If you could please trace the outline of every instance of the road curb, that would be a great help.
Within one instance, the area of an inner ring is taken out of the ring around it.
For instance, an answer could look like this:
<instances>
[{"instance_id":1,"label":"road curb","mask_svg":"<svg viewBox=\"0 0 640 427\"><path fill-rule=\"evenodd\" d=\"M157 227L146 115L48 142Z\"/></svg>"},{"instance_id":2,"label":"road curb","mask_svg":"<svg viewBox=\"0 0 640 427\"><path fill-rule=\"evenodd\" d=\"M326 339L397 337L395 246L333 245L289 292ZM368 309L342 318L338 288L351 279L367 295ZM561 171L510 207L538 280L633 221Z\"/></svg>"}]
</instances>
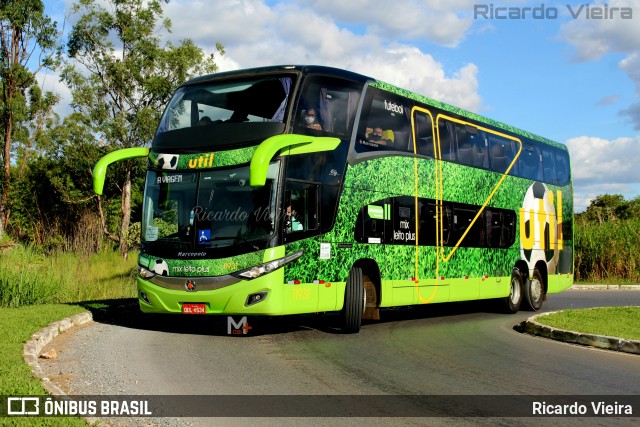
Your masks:
<instances>
[{"instance_id":1,"label":"road curb","mask_svg":"<svg viewBox=\"0 0 640 427\"><path fill-rule=\"evenodd\" d=\"M564 342L603 349L616 351L640 355L640 341L634 340L630 340L614 337L582 333L573 331L563 330L539 323L537 319L559 311L543 313L531 317L524 322L523 331L529 334Z\"/></svg>"},{"instance_id":2,"label":"road curb","mask_svg":"<svg viewBox=\"0 0 640 427\"><path fill-rule=\"evenodd\" d=\"M640 290L640 285L617 285L595 284L581 284L575 285L574 283L568 290Z\"/></svg>"},{"instance_id":3,"label":"road curb","mask_svg":"<svg viewBox=\"0 0 640 427\"><path fill-rule=\"evenodd\" d=\"M63 399L68 396L64 391L57 386L45 375L43 370L39 363L39 357L42 349L60 334L74 327L86 324L93 322L93 318L92 313L87 311L52 323L46 327L32 335L30 340L26 342L23 348L23 358L25 362L31 369L32 375L40 379L42 385L50 395L59 397ZM84 417L84 420L90 425L98 427L109 427L109 424L101 421L97 418L91 417Z\"/></svg>"}]
</instances>

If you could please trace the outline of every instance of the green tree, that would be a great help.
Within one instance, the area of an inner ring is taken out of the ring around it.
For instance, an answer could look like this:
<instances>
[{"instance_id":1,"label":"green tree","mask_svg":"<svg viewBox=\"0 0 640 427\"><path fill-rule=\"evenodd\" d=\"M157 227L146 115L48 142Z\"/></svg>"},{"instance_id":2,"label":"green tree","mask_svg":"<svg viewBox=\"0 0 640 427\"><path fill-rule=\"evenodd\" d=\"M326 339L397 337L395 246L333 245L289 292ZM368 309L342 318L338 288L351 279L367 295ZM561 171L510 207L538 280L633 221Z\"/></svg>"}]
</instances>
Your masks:
<instances>
[{"instance_id":1,"label":"green tree","mask_svg":"<svg viewBox=\"0 0 640 427\"><path fill-rule=\"evenodd\" d=\"M39 116L38 108L42 107L46 113L56 98L49 94L42 95L37 86L36 75L44 68L52 65L52 56L56 46L57 34L56 23L44 14L44 3L39 0L3 0L0 4L0 97L0 130L3 139L1 183L2 187L0 198L0 235L8 225L10 214L10 207L12 150L14 142L20 138L26 145L33 135L29 134L29 129L25 127L25 123ZM36 102L29 103L28 92L31 92L31 100Z\"/></svg>"},{"instance_id":2,"label":"green tree","mask_svg":"<svg viewBox=\"0 0 640 427\"><path fill-rule=\"evenodd\" d=\"M125 148L145 145L151 141L164 106L177 86L194 75L217 71L213 53L207 57L201 49L187 38L177 45L161 41L158 35L170 31L171 21L162 18L163 13L160 0L112 0L108 2L92 0L81 0L73 6L73 12L81 16L70 33L62 76L72 91L74 109L86 116L95 130L104 140L107 145L116 148ZM136 167L135 161L125 162L124 178L119 186L121 193L121 225L118 236L121 252L125 258L128 252L127 237L130 223L132 173ZM223 54L223 47L218 43L216 53Z\"/></svg>"},{"instance_id":3,"label":"green tree","mask_svg":"<svg viewBox=\"0 0 640 427\"><path fill-rule=\"evenodd\" d=\"M640 197L627 202L623 195L617 194L612 195L606 194L597 196L594 200L592 200L586 211L576 216L580 219L594 223L601 224L608 222L614 222L620 220L624 220L637 217L640 212Z\"/></svg>"}]
</instances>

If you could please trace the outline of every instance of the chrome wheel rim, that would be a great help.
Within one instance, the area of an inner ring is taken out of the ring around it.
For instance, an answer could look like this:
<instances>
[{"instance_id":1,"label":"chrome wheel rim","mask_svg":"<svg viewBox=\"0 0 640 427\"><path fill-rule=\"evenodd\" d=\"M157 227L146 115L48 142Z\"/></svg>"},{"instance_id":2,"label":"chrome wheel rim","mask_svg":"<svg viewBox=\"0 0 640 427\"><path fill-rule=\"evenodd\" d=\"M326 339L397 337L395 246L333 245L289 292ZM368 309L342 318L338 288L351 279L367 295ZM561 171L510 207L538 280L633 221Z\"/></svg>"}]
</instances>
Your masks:
<instances>
[{"instance_id":1,"label":"chrome wheel rim","mask_svg":"<svg viewBox=\"0 0 640 427\"><path fill-rule=\"evenodd\" d=\"M519 302L521 297L521 293L520 282L517 277L512 277L511 283L510 298L510 302L514 305L515 305Z\"/></svg>"}]
</instances>

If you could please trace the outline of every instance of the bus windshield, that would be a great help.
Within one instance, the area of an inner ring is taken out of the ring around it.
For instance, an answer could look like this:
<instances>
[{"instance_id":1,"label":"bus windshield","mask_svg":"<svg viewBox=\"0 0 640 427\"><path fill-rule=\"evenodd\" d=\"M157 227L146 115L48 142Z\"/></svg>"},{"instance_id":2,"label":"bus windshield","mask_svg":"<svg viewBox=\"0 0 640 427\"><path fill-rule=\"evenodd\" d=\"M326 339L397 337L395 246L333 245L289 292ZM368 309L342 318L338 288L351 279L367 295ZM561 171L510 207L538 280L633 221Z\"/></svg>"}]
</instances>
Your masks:
<instances>
[{"instance_id":1,"label":"bus windshield","mask_svg":"<svg viewBox=\"0 0 640 427\"><path fill-rule=\"evenodd\" d=\"M179 88L166 109L158 129L158 134L179 129L213 125L221 123L266 122L283 122L292 84L292 77L264 76L257 79L250 80L222 81L185 86Z\"/></svg>"},{"instance_id":2,"label":"bus windshield","mask_svg":"<svg viewBox=\"0 0 640 427\"><path fill-rule=\"evenodd\" d=\"M148 171L146 183L144 211L142 222L142 242L144 247L149 249L168 245L176 249L184 250L228 247L232 245L244 246L248 244L248 250L256 250L252 242L264 241L274 234L275 226L277 176L279 172L279 162L272 162L269 167L266 184L255 189L249 185L249 166L201 172L170 172Z\"/></svg>"}]
</instances>

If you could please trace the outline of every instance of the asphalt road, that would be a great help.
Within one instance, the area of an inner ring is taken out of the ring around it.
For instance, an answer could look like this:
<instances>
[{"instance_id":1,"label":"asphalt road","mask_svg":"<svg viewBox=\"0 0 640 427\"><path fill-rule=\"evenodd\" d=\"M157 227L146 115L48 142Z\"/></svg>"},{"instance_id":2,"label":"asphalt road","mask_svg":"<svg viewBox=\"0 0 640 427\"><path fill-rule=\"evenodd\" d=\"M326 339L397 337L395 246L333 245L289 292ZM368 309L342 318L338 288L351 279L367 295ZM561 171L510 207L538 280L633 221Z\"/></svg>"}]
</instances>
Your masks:
<instances>
[{"instance_id":1,"label":"asphalt road","mask_svg":"<svg viewBox=\"0 0 640 427\"><path fill-rule=\"evenodd\" d=\"M59 352L56 360L40 362L48 376L70 395L296 395L353 396L357 395L436 396L463 395L462 402L453 398L429 403L438 407L431 416L455 416L465 412L460 405L472 404L475 396L496 395L534 395L553 403L556 395L594 395L594 401L600 400L599 395L640 395L640 357L632 355L576 346L521 334L514 330L514 325L532 315L530 311L511 315L500 314L485 303L473 302L384 311L382 321L365 324L358 335L339 334L330 317L302 316L273 319L249 319L250 330L247 336L227 336L227 319L192 316L142 316L134 305L102 316L94 315L97 321L70 333L63 334L51 344ZM531 425L633 425L639 418L510 418L508 411L489 411L476 418L387 418L404 415L401 410L366 410L380 403L356 398L352 413L372 418L310 418L304 423L315 425L361 425L363 420L372 425L474 425L478 424ZM541 311L603 306L640 305L640 291L570 291L550 296ZM218 418L214 424L207 418L168 419L150 418L144 422L168 425L256 425L255 418ZM344 415L344 399L338 399L334 405L323 400L315 401L327 415ZM258 425L300 425L301 418L261 419ZM287 408L278 408L276 403L267 408L283 415L299 415L286 399ZM121 425L137 425L140 419L118 418L109 422ZM488 406L512 405L508 398L495 398ZM635 417L640 411L639 406L633 408Z\"/></svg>"}]
</instances>

